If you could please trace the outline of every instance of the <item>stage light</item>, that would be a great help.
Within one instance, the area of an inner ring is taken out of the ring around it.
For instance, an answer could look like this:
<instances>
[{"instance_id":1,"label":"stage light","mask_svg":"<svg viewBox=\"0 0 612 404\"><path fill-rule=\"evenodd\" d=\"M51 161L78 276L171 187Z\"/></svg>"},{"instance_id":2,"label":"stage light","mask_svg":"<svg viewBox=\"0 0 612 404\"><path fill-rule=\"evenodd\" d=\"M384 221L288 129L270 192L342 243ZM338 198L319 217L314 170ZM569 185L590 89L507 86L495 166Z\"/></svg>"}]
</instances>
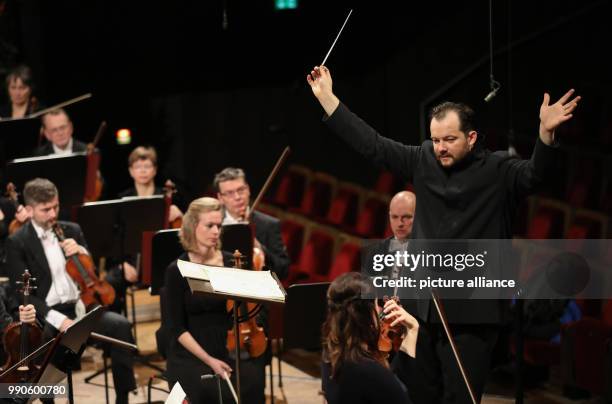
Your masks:
<instances>
[{"instance_id":1,"label":"stage light","mask_svg":"<svg viewBox=\"0 0 612 404\"><path fill-rule=\"evenodd\" d=\"M116 131L116 138L117 144L122 145L126 145L131 143L131 131L128 129L123 128Z\"/></svg>"}]
</instances>

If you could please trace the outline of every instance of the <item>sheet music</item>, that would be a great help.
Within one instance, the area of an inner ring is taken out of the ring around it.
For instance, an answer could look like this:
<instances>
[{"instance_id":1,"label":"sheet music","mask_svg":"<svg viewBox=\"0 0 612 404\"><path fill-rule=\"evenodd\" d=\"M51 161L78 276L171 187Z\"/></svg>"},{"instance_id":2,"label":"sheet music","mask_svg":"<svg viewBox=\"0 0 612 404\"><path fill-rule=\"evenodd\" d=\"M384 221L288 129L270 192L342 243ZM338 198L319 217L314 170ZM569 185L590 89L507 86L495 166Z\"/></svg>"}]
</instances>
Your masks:
<instances>
[{"instance_id":1,"label":"sheet music","mask_svg":"<svg viewBox=\"0 0 612 404\"><path fill-rule=\"evenodd\" d=\"M178 259L177 264L182 276L185 278L189 278L207 281L210 281L206 267L206 266Z\"/></svg>"},{"instance_id":2,"label":"sheet music","mask_svg":"<svg viewBox=\"0 0 612 404\"><path fill-rule=\"evenodd\" d=\"M284 301L284 294L279 287L278 284L269 271L258 271L244 270L221 267L207 267L209 277L212 288L217 292L221 292L252 297L266 298L267 299Z\"/></svg>"},{"instance_id":3,"label":"sheet music","mask_svg":"<svg viewBox=\"0 0 612 404\"><path fill-rule=\"evenodd\" d=\"M186 394L183 389L179 382L176 382L171 391L165 402L165 404L182 404L186 396Z\"/></svg>"}]
</instances>

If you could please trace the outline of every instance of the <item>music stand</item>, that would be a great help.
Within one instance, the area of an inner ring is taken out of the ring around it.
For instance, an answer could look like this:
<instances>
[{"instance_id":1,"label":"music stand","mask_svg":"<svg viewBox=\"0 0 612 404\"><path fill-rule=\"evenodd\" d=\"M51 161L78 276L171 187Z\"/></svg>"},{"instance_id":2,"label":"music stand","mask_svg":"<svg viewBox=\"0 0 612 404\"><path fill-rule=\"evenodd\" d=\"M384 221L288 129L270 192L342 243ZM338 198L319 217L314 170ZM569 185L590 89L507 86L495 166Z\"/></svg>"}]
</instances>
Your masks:
<instances>
[{"instance_id":1,"label":"music stand","mask_svg":"<svg viewBox=\"0 0 612 404\"><path fill-rule=\"evenodd\" d=\"M15 119L4 119L0 120L0 160L3 168L6 161L18 158L31 156L33 151L37 147L39 140L41 123L39 118L17 118Z\"/></svg>"},{"instance_id":2,"label":"music stand","mask_svg":"<svg viewBox=\"0 0 612 404\"><path fill-rule=\"evenodd\" d=\"M142 234L146 231L159 230L163 225L166 204L163 196L157 195L148 197L131 197L113 200L86 203L79 207L77 211L78 220L88 244L88 249L93 257L119 257L122 266L126 255L140 253L142 246ZM160 372L164 370L150 363L139 355L136 355L135 360ZM136 322L134 317L133 328L136 342Z\"/></svg>"},{"instance_id":3,"label":"music stand","mask_svg":"<svg viewBox=\"0 0 612 404\"><path fill-rule=\"evenodd\" d=\"M59 191L59 199L62 210L62 218L68 218L72 207L83 203L85 195L86 178L87 168L87 156L85 152L80 152L65 156L53 156L33 157L16 159L8 162L6 166L5 180L14 184L18 190L23 190L25 183L32 179L39 177L48 179L55 184Z\"/></svg>"},{"instance_id":4,"label":"music stand","mask_svg":"<svg viewBox=\"0 0 612 404\"><path fill-rule=\"evenodd\" d=\"M220 299L227 299L244 304L248 302L262 304L283 304L283 302L252 297L246 297L242 295L235 295L228 293L219 293L214 291L211 286L209 281L191 278L186 279L193 294L200 294L209 297ZM235 332L235 360L236 380L237 404L241 404L242 400L241 395L240 370L240 332ZM233 304L233 325L235 330L239 330L238 303ZM279 286L284 295L287 295L283 288L275 273L271 272L271 274Z\"/></svg>"},{"instance_id":5,"label":"music stand","mask_svg":"<svg viewBox=\"0 0 612 404\"><path fill-rule=\"evenodd\" d=\"M254 240L251 227L247 224L243 223L238 223L236 224L230 224L222 226L220 237L222 250L232 254L237 250L243 254L246 268L252 269L252 255Z\"/></svg>"},{"instance_id":6,"label":"music stand","mask_svg":"<svg viewBox=\"0 0 612 404\"><path fill-rule=\"evenodd\" d=\"M142 256L142 281L144 285L149 286L149 291L151 295L159 295L159 289L164 286L165 271L169 264L180 256L184 251L180 243L178 235L180 229L169 229L165 230L160 230L153 233L150 238L150 245L145 240L147 235L143 235Z\"/></svg>"},{"instance_id":7,"label":"music stand","mask_svg":"<svg viewBox=\"0 0 612 404\"><path fill-rule=\"evenodd\" d=\"M103 308L100 305L89 312L82 318L77 321L65 331L59 333L44 359L39 376L35 382L39 384L45 384L50 385L60 383L66 376L68 379L68 399L70 404L74 404L72 377L72 370L79 364L80 359L90 335L103 313ZM28 400L30 403L33 399Z\"/></svg>"}]
</instances>

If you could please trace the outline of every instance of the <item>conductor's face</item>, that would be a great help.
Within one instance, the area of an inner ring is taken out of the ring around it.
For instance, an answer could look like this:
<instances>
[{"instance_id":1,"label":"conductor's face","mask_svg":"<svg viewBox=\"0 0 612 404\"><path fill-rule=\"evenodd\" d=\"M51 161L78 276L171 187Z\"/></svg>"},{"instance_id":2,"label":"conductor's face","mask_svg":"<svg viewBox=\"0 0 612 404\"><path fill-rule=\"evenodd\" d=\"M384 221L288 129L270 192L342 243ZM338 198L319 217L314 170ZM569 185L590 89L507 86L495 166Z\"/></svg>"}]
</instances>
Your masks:
<instances>
[{"instance_id":1,"label":"conductor's face","mask_svg":"<svg viewBox=\"0 0 612 404\"><path fill-rule=\"evenodd\" d=\"M231 216L237 219L241 219L245 216L250 198L250 190L248 185L242 177L238 179L225 181L219 183L219 187L218 198L225 207Z\"/></svg>"},{"instance_id":2,"label":"conductor's face","mask_svg":"<svg viewBox=\"0 0 612 404\"><path fill-rule=\"evenodd\" d=\"M57 196L50 201L42 203L38 203L33 206L28 205L26 208L31 215L32 220L40 227L46 230L50 229L56 223L58 215L59 209L59 201Z\"/></svg>"},{"instance_id":3,"label":"conductor's face","mask_svg":"<svg viewBox=\"0 0 612 404\"><path fill-rule=\"evenodd\" d=\"M476 141L477 135L476 131L471 131L466 134L460 130L461 125L457 112L450 111L440 120L433 118L430 124L431 139L433 143L434 154L436 158L443 167L450 167L462 159L469 153Z\"/></svg>"},{"instance_id":4,"label":"conductor's face","mask_svg":"<svg viewBox=\"0 0 612 404\"><path fill-rule=\"evenodd\" d=\"M201 215L195 229L195 237L197 244L200 248L215 248L218 244L222 220L222 215L221 211L212 211L199 214Z\"/></svg>"},{"instance_id":5,"label":"conductor's face","mask_svg":"<svg viewBox=\"0 0 612 404\"><path fill-rule=\"evenodd\" d=\"M48 114L43 117L43 125L44 123L43 131L46 138L57 147L61 149L66 149L71 139L72 139L73 129L72 123L66 114L61 113L53 115Z\"/></svg>"}]
</instances>

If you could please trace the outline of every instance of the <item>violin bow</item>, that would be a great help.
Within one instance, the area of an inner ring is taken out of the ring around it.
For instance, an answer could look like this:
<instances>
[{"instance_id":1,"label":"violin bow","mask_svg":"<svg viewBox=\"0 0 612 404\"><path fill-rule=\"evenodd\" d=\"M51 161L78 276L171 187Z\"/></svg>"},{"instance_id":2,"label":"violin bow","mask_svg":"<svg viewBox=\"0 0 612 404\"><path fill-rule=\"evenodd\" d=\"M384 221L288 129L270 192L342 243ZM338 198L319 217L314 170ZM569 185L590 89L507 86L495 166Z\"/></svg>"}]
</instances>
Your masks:
<instances>
[{"instance_id":1,"label":"violin bow","mask_svg":"<svg viewBox=\"0 0 612 404\"><path fill-rule=\"evenodd\" d=\"M272 181L287 158L291 150L289 146L286 146L269 175L250 208L248 213L245 219L248 221L253 212L272 182Z\"/></svg>"},{"instance_id":2,"label":"violin bow","mask_svg":"<svg viewBox=\"0 0 612 404\"><path fill-rule=\"evenodd\" d=\"M450 344L459 369L469 393L473 404L477 404L476 396L470 383L468 377L461 359L453 337L451 333L442 303L437 293L433 288L430 291L435 306Z\"/></svg>"}]
</instances>

